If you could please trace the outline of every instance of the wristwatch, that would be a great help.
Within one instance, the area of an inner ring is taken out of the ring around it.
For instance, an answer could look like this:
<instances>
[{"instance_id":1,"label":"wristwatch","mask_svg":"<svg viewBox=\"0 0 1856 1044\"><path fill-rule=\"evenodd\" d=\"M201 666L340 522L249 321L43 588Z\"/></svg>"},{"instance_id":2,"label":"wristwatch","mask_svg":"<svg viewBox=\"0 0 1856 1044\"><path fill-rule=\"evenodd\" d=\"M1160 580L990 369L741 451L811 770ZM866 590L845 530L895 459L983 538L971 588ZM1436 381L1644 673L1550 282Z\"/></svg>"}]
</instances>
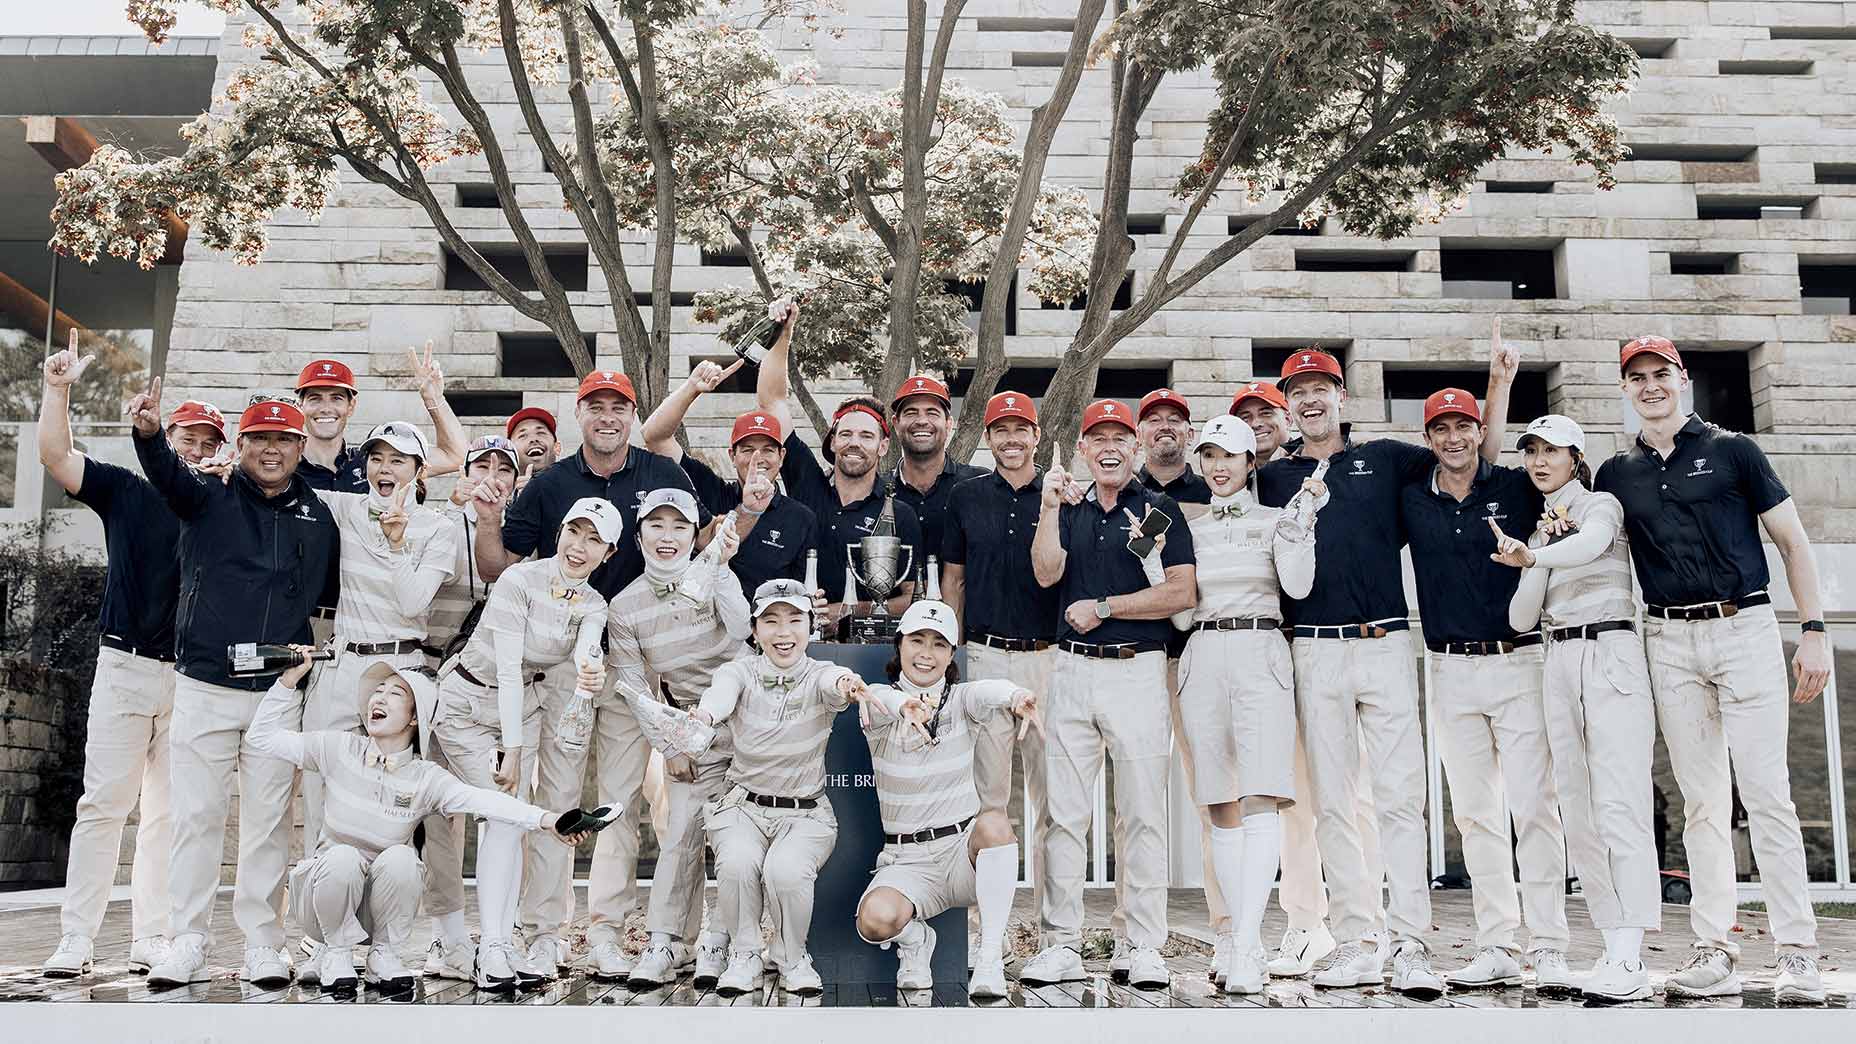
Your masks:
<instances>
[{"instance_id":1,"label":"wristwatch","mask_svg":"<svg viewBox=\"0 0 1856 1044\"><path fill-rule=\"evenodd\" d=\"M1826 623L1821 619L1810 619L1801 622L1801 631L1806 633L1810 632L1827 633Z\"/></svg>"},{"instance_id":2,"label":"wristwatch","mask_svg":"<svg viewBox=\"0 0 1856 1044\"><path fill-rule=\"evenodd\" d=\"M1111 610L1107 596L1097 599L1095 610L1098 619L1106 620L1111 617Z\"/></svg>"}]
</instances>

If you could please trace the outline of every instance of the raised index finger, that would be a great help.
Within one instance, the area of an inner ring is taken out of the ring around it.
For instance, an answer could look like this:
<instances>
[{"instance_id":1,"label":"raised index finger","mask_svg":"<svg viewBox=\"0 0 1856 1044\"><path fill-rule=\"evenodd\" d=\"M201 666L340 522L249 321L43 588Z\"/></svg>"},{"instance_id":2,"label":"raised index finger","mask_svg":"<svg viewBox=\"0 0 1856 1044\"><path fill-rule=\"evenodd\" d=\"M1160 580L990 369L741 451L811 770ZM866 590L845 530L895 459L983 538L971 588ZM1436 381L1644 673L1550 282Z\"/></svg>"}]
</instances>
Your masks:
<instances>
[{"instance_id":1,"label":"raised index finger","mask_svg":"<svg viewBox=\"0 0 1856 1044\"><path fill-rule=\"evenodd\" d=\"M1508 536L1499 526L1493 518L1487 518L1485 520L1497 538L1498 544Z\"/></svg>"},{"instance_id":2,"label":"raised index finger","mask_svg":"<svg viewBox=\"0 0 1856 1044\"><path fill-rule=\"evenodd\" d=\"M744 364L746 360L742 358L737 358L737 360L722 370L719 379L725 379L737 371Z\"/></svg>"}]
</instances>

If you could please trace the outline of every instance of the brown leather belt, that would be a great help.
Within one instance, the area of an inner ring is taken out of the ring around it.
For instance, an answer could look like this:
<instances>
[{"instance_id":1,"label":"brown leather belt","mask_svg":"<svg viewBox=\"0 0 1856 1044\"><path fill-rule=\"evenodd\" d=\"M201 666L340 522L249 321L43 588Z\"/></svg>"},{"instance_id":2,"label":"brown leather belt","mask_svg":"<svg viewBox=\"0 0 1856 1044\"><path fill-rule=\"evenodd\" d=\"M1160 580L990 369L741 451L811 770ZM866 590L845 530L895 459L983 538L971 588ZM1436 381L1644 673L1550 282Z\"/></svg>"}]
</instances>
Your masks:
<instances>
[{"instance_id":1,"label":"brown leather belt","mask_svg":"<svg viewBox=\"0 0 1856 1044\"><path fill-rule=\"evenodd\" d=\"M1019 652L1041 651L1050 648L1053 643L1047 640L1037 639L1009 638L980 632L968 635L968 641L974 643L1004 651Z\"/></svg>"},{"instance_id":2,"label":"brown leather belt","mask_svg":"<svg viewBox=\"0 0 1856 1044\"><path fill-rule=\"evenodd\" d=\"M1067 640L1058 642L1058 648L1063 651L1090 658L1109 659L1132 659L1144 652L1161 651L1165 648L1164 642L1136 642L1094 645Z\"/></svg>"}]
</instances>

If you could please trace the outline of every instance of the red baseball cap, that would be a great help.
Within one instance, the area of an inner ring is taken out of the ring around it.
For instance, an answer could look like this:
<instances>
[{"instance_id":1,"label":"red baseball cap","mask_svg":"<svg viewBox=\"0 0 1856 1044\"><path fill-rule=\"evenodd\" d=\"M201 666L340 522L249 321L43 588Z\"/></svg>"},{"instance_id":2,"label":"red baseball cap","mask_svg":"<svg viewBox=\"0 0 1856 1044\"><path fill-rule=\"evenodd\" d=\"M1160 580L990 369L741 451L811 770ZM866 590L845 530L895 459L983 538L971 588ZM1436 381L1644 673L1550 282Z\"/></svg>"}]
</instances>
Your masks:
<instances>
[{"instance_id":1,"label":"red baseball cap","mask_svg":"<svg viewBox=\"0 0 1856 1044\"><path fill-rule=\"evenodd\" d=\"M580 383L576 400L577 402L598 391L605 390L615 391L628 401L635 404L637 400L633 384L627 375L619 371L607 370L595 370L586 375Z\"/></svg>"},{"instance_id":2,"label":"red baseball cap","mask_svg":"<svg viewBox=\"0 0 1856 1044\"><path fill-rule=\"evenodd\" d=\"M1191 416L1190 406L1182 396L1168 388L1161 388L1148 393L1141 399L1137 409L1136 417L1137 421L1145 418L1149 411L1161 405L1173 405L1189 420Z\"/></svg>"},{"instance_id":3,"label":"red baseball cap","mask_svg":"<svg viewBox=\"0 0 1856 1044\"><path fill-rule=\"evenodd\" d=\"M1425 400L1423 416L1423 426L1428 427L1435 420L1441 417L1455 414L1464 416L1479 424L1483 422L1481 411L1475 396L1468 391L1458 388L1445 388L1434 393Z\"/></svg>"},{"instance_id":4,"label":"red baseball cap","mask_svg":"<svg viewBox=\"0 0 1856 1044\"><path fill-rule=\"evenodd\" d=\"M221 410L210 404L195 400L187 400L179 404L172 413L168 423L168 427L203 425L213 428L223 441L226 435L225 420Z\"/></svg>"},{"instance_id":5,"label":"red baseball cap","mask_svg":"<svg viewBox=\"0 0 1856 1044\"><path fill-rule=\"evenodd\" d=\"M505 433L506 437L512 437L515 430L519 424L526 420L537 420L544 424L551 434L557 433L556 420L551 412L541 407L525 407L514 414L507 420Z\"/></svg>"},{"instance_id":6,"label":"red baseball cap","mask_svg":"<svg viewBox=\"0 0 1856 1044\"><path fill-rule=\"evenodd\" d=\"M1654 335L1645 335L1634 339L1622 347L1620 357L1620 371L1627 367L1636 356L1648 352L1665 359L1680 368L1685 368L1676 346L1669 339Z\"/></svg>"},{"instance_id":7,"label":"red baseball cap","mask_svg":"<svg viewBox=\"0 0 1856 1044\"><path fill-rule=\"evenodd\" d=\"M1125 404L1115 400L1099 400L1086 407L1079 432L1079 436L1088 434L1094 427L1104 424L1117 424L1134 431L1135 417Z\"/></svg>"},{"instance_id":8,"label":"red baseball cap","mask_svg":"<svg viewBox=\"0 0 1856 1044\"><path fill-rule=\"evenodd\" d=\"M1252 381L1240 388L1235 394L1231 404L1230 414L1235 415L1238 409L1245 400L1254 398L1278 409L1287 410L1287 401L1283 394L1275 385L1260 381Z\"/></svg>"},{"instance_id":9,"label":"red baseball cap","mask_svg":"<svg viewBox=\"0 0 1856 1044\"><path fill-rule=\"evenodd\" d=\"M1292 354L1285 362L1277 386L1278 390L1285 392L1292 379L1305 373L1319 373L1327 376L1344 387L1344 374L1339 360L1331 354L1316 347Z\"/></svg>"},{"instance_id":10,"label":"red baseball cap","mask_svg":"<svg viewBox=\"0 0 1856 1044\"><path fill-rule=\"evenodd\" d=\"M936 399L942 403L945 408L951 408L951 399L946 385L941 381L931 376L917 375L907 378L898 389L892 399L891 408L898 409L905 400L916 396L925 395Z\"/></svg>"},{"instance_id":11,"label":"red baseball cap","mask_svg":"<svg viewBox=\"0 0 1856 1044\"><path fill-rule=\"evenodd\" d=\"M239 435L267 432L283 432L305 437L304 416L300 408L292 403L278 400L265 400L254 403L247 407L241 416L239 426Z\"/></svg>"},{"instance_id":12,"label":"red baseball cap","mask_svg":"<svg viewBox=\"0 0 1856 1044\"><path fill-rule=\"evenodd\" d=\"M312 361L301 370L296 385L297 391L315 387L334 387L356 392L355 378L351 367L337 360L322 359Z\"/></svg>"},{"instance_id":13,"label":"red baseball cap","mask_svg":"<svg viewBox=\"0 0 1856 1044\"><path fill-rule=\"evenodd\" d=\"M731 449L745 439L754 436L763 436L773 440L776 445L783 443L783 437L776 418L769 413L761 411L742 414L734 422L729 443Z\"/></svg>"},{"instance_id":14,"label":"red baseball cap","mask_svg":"<svg viewBox=\"0 0 1856 1044\"><path fill-rule=\"evenodd\" d=\"M1031 397L1018 392L1007 391L995 394L988 401L984 417L983 426L988 428L998 420L1013 417L1020 418L1034 425L1038 423L1036 406Z\"/></svg>"}]
</instances>

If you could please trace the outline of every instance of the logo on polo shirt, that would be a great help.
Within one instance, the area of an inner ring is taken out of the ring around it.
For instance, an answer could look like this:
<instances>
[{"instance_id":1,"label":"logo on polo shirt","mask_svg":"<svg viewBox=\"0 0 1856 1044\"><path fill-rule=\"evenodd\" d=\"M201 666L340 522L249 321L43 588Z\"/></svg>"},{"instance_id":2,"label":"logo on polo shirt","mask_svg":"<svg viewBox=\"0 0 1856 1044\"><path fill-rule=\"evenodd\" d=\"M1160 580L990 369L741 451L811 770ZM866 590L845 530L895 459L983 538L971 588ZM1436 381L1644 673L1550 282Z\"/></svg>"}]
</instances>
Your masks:
<instances>
[{"instance_id":1,"label":"logo on polo shirt","mask_svg":"<svg viewBox=\"0 0 1856 1044\"><path fill-rule=\"evenodd\" d=\"M1698 457L1693 461L1692 468L1686 477L1697 477L1714 474L1713 469L1706 467L1709 458L1703 457Z\"/></svg>"},{"instance_id":2,"label":"logo on polo shirt","mask_svg":"<svg viewBox=\"0 0 1856 1044\"><path fill-rule=\"evenodd\" d=\"M778 549L784 547L780 542L781 531L776 529L770 531L766 537L762 542L764 546Z\"/></svg>"},{"instance_id":3,"label":"logo on polo shirt","mask_svg":"<svg viewBox=\"0 0 1856 1044\"><path fill-rule=\"evenodd\" d=\"M1485 509L1487 518L1493 521L1500 521L1505 520L1508 516L1504 513L1498 513L1500 510L1500 502L1492 501L1487 503Z\"/></svg>"},{"instance_id":4,"label":"logo on polo shirt","mask_svg":"<svg viewBox=\"0 0 1856 1044\"><path fill-rule=\"evenodd\" d=\"M1368 462L1362 458L1355 458L1351 461L1353 470L1351 474L1355 476L1369 476L1376 473L1368 467Z\"/></svg>"}]
</instances>

